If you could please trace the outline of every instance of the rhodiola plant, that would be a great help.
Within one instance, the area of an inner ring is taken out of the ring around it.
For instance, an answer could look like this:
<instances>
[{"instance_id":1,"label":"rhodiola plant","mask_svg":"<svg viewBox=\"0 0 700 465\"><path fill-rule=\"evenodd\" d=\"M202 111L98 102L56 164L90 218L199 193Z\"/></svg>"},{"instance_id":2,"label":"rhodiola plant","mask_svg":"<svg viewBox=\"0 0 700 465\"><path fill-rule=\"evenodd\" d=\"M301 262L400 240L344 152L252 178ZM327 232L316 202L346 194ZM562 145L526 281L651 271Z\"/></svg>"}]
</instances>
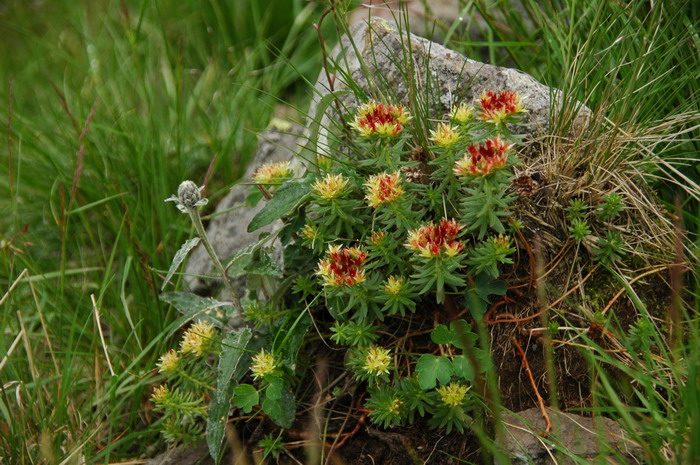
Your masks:
<instances>
[{"instance_id":1,"label":"rhodiola plant","mask_svg":"<svg viewBox=\"0 0 700 465\"><path fill-rule=\"evenodd\" d=\"M253 231L280 218L285 224L279 232L242 251L225 264L215 259L235 309L249 321L249 327L206 337L208 350L216 355L205 362L218 384L208 390L212 398L208 416L207 437L213 457L219 455L225 422L231 402L244 413L269 418L282 428L291 428L296 418L297 388L306 375L301 368L310 364L303 351L319 339L344 354L335 370L348 370L370 421L384 427L413 423L426 416L429 427L463 431L471 427L473 407L479 402L472 384L490 365L488 354L480 349L470 323L449 311L472 308L474 295L485 299L495 289L501 268L512 263L513 243L504 224L514 197L508 193L516 163L516 139L510 135L507 124L515 123L525 110L517 93L487 91L474 105L464 102L454 105L441 121L424 122L431 126L429 144L416 155L412 118L407 108L397 103L369 101L360 104L346 122L349 132L336 135L345 148L334 157L320 154L307 172L297 177L286 163L269 164L258 169L252 179L267 202L248 228ZM192 399L167 396L159 391L153 398L173 418L203 415L201 405ZM232 271L258 277L244 295L238 296L229 279ZM202 199L180 196L175 199L196 223ZM284 269L279 268L269 256L268 246L275 237L283 244ZM413 332L410 328L434 320L432 330ZM600 215L610 215L617 208L614 204ZM207 245L206 233L197 228L201 240ZM166 353L162 366L171 365ZM182 406L193 405L189 414Z\"/></svg>"}]
</instances>

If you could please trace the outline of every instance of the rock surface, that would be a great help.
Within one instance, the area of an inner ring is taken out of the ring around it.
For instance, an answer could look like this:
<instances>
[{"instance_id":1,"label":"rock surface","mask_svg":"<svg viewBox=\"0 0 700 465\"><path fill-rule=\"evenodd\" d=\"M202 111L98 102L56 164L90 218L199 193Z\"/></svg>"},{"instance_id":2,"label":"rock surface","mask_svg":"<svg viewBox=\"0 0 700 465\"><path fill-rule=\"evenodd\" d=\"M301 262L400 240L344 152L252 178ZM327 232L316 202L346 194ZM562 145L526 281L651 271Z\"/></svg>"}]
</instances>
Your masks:
<instances>
[{"instance_id":1,"label":"rock surface","mask_svg":"<svg viewBox=\"0 0 700 465\"><path fill-rule=\"evenodd\" d=\"M247 233L247 226L264 204L261 200L256 207L243 206L250 191L250 185L236 184L226 196L217 205L215 213L227 212L215 217L208 225L207 233L218 256L222 259L233 256L236 252L257 241L261 233L277 231L281 226L279 221L252 233ZM247 181L258 168L265 163L293 160L292 167L299 173L300 163L294 159L303 129L297 125L282 128L271 128L259 135L259 145L254 159L250 164L242 179L243 182ZM213 264L201 243L190 256L184 271L189 275L212 275ZM216 282L191 276L187 281L191 291L200 294L210 294Z\"/></svg>"},{"instance_id":2,"label":"rock surface","mask_svg":"<svg viewBox=\"0 0 700 465\"><path fill-rule=\"evenodd\" d=\"M558 412L548 407L547 411L553 426L553 431L545 435L545 421L538 408L532 408L515 414L509 414L504 417L505 431L496 441L509 455L514 465L551 465L555 464L566 465L578 463L570 455L597 463L640 463L637 459L642 456L641 448L630 440L616 422L608 418L600 417L595 419L568 413Z\"/></svg>"},{"instance_id":3,"label":"rock surface","mask_svg":"<svg viewBox=\"0 0 700 465\"><path fill-rule=\"evenodd\" d=\"M400 13L403 6L408 13L411 32L424 37L434 31L433 22L444 26L448 26L459 19L460 9L459 0L410 0L402 2L398 0L368 0L350 14L347 22L352 25L367 21L371 16L378 17L392 22Z\"/></svg>"},{"instance_id":4,"label":"rock surface","mask_svg":"<svg viewBox=\"0 0 700 465\"><path fill-rule=\"evenodd\" d=\"M332 91L357 88L371 98L396 104L408 104L411 99L430 110L427 117L440 118L457 102L465 101L470 103L478 98L486 90L511 90L520 94L528 111L519 125L509 127L512 133L524 135L527 139L550 131L550 110L561 107L562 96L560 91L542 84L529 75L518 70L490 65L473 60L443 46L412 34L400 33L389 22L374 17L369 23L356 24L350 30L352 40L345 36L334 50L332 55L337 66L345 71L331 76L332 86L324 72L320 74L316 87L318 93L309 110L310 115L316 115L316 105L324 95ZM343 108L354 109L358 103L354 92L339 97ZM589 108L581 107L572 126L584 125L590 113ZM340 117L332 110L328 110L320 126L327 128ZM327 146L320 133L319 147Z\"/></svg>"},{"instance_id":5,"label":"rock surface","mask_svg":"<svg viewBox=\"0 0 700 465\"><path fill-rule=\"evenodd\" d=\"M169 450L147 461L144 465L214 465L214 461L211 459L206 442L202 440L192 445L186 446L180 446Z\"/></svg>"}]
</instances>

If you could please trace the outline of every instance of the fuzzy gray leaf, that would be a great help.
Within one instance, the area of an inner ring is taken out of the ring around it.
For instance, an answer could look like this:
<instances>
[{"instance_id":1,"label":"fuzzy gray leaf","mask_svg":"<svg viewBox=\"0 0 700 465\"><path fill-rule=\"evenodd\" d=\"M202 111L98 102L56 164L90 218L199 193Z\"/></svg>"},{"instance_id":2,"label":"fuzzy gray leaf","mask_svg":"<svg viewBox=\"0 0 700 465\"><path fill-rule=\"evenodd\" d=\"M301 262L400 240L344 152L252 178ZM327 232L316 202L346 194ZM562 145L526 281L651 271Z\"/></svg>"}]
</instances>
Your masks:
<instances>
[{"instance_id":1,"label":"fuzzy gray leaf","mask_svg":"<svg viewBox=\"0 0 700 465\"><path fill-rule=\"evenodd\" d=\"M168 272L165 278L162 286L160 291L164 290L170 280L179 267L192 249L197 246L200 241L200 237L194 237L184 243L175 255L172 262Z\"/></svg>"}]
</instances>

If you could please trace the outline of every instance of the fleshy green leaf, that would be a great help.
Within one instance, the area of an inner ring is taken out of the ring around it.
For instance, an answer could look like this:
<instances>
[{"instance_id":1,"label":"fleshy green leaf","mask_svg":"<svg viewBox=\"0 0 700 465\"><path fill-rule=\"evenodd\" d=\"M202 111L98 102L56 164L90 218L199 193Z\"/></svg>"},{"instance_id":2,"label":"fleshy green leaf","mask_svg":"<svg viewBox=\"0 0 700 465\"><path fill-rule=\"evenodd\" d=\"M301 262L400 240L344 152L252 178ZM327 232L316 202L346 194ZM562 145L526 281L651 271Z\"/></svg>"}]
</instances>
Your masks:
<instances>
[{"instance_id":1,"label":"fleshy green leaf","mask_svg":"<svg viewBox=\"0 0 700 465\"><path fill-rule=\"evenodd\" d=\"M291 427L294 421L296 412L296 405L294 397L291 391L285 386L281 389L281 394L279 399L273 399L266 395L266 397L262 405L263 411L279 426L286 429Z\"/></svg>"},{"instance_id":2,"label":"fleshy green leaf","mask_svg":"<svg viewBox=\"0 0 700 465\"><path fill-rule=\"evenodd\" d=\"M433 389L437 385L436 380L443 384L448 384L453 373L453 365L447 357L437 357L431 354L423 354L417 362L416 371L420 387L425 390Z\"/></svg>"},{"instance_id":3,"label":"fleshy green leaf","mask_svg":"<svg viewBox=\"0 0 700 465\"><path fill-rule=\"evenodd\" d=\"M259 393L252 385L246 384L240 384L234 389L233 404L242 409L244 413L250 413L253 407L259 403Z\"/></svg>"},{"instance_id":4,"label":"fleshy green leaf","mask_svg":"<svg viewBox=\"0 0 700 465\"><path fill-rule=\"evenodd\" d=\"M200 241L200 237L194 237L184 243L175 255L172 262L168 272L165 278L162 286L161 291L166 287L172 277L189 253Z\"/></svg>"},{"instance_id":5,"label":"fleshy green leaf","mask_svg":"<svg viewBox=\"0 0 700 465\"><path fill-rule=\"evenodd\" d=\"M218 369L217 387L209 407L206 431L207 442L210 454L217 464L218 463L224 436L224 429L227 422L233 390L240 379L246 372L250 363L251 354L245 350L252 338L252 331L248 328L244 328L237 332L227 334L222 342L222 348Z\"/></svg>"},{"instance_id":6,"label":"fleshy green leaf","mask_svg":"<svg viewBox=\"0 0 700 465\"><path fill-rule=\"evenodd\" d=\"M302 183L291 181L287 181L276 191L274 195L254 217L248 226L247 231L252 232L277 220L286 215L300 204L310 191L311 187L308 183Z\"/></svg>"}]
</instances>

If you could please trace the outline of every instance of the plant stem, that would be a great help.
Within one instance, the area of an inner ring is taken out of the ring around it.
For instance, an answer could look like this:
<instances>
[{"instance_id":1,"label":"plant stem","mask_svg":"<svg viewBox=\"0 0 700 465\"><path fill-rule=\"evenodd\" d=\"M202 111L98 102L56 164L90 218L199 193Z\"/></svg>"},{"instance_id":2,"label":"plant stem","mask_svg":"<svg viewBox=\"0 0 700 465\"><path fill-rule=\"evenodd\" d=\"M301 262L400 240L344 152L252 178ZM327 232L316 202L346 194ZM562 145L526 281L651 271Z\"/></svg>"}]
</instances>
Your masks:
<instances>
[{"instance_id":1,"label":"plant stem","mask_svg":"<svg viewBox=\"0 0 700 465\"><path fill-rule=\"evenodd\" d=\"M189 207L188 210L193 224L207 252L211 258L215 266L221 275L225 286L230 295L235 309L241 314L243 314L243 309L237 293L222 264L221 263L210 242L203 226L199 212L195 207Z\"/></svg>"}]
</instances>

